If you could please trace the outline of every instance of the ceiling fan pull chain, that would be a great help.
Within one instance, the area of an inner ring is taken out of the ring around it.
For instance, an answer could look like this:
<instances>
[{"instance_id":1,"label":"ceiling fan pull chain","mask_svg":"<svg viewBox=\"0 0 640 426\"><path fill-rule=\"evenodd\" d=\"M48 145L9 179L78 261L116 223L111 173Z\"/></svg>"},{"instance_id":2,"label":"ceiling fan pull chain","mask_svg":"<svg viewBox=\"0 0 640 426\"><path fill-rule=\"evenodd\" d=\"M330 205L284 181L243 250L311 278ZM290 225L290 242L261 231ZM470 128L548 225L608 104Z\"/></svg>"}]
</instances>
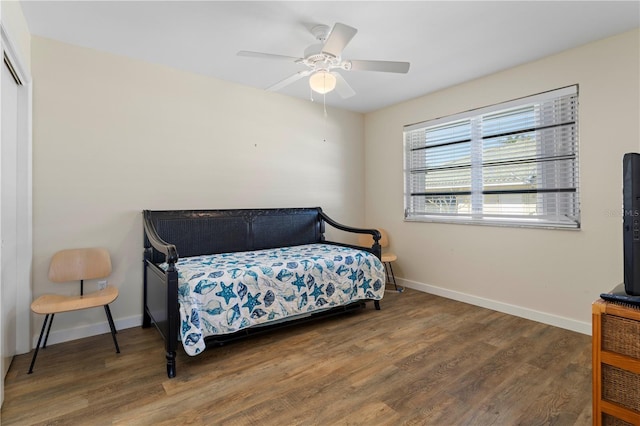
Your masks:
<instances>
[{"instance_id":1,"label":"ceiling fan pull chain","mask_svg":"<svg viewBox=\"0 0 640 426\"><path fill-rule=\"evenodd\" d=\"M328 114L327 116L326 103L326 94L327 93L323 94L323 105L324 113L325 123L326 125L326 121Z\"/></svg>"},{"instance_id":2,"label":"ceiling fan pull chain","mask_svg":"<svg viewBox=\"0 0 640 426\"><path fill-rule=\"evenodd\" d=\"M328 116L326 108L326 94L327 93L323 94L323 99L324 119L324 131L325 135L323 139L323 142L326 142L327 129L328 127L327 118Z\"/></svg>"}]
</instances>

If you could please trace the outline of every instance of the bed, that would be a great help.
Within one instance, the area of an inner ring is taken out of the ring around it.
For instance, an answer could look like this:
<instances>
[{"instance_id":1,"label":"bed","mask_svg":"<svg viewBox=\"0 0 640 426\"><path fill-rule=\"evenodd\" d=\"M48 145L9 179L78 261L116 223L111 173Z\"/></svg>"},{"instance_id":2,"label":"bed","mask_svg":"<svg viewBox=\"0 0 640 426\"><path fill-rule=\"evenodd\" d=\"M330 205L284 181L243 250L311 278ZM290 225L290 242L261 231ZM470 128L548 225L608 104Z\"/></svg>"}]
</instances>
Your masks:
<instances>
[{"instance_id":1,"label":"bed","mask_svg":"<svg viewBox=\"0 0 640 426\"><path fill-rule=\"evenodd\" d=\"M180 344L191 357L200 354L208 347L222 344L260 332L322 317L364 308L370 300L378 311L384 292L384 269L380 260L380 235L377 230L351 227L332 220L319 207L307 208L143 211L144 243L144 292L143 327L156 326L165 341L167 375L171 378L176 376L176 352ZM374 242L371 248L325 240L326 225L351 234L370 234Z\"/></svg>"}]
</instances>

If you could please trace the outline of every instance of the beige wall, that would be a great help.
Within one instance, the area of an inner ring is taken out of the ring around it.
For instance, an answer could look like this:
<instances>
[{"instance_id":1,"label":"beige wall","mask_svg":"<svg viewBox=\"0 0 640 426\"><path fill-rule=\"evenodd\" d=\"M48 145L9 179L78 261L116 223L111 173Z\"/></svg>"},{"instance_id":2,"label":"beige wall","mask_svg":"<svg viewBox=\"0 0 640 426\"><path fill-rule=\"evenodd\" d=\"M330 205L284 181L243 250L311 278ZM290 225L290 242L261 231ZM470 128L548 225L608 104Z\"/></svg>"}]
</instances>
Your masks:
<instances>
[{"instance_id":1,"label":"beige wall","mask_svg":"<svg viewBox=\"0 0 640 426\"><path fill-rule=\"evenodd\" d=\"M622 153L640 150L640 30L634 31L593 43L365 115L366 164L366 224L389 229L392 248L399 256L396 271L409 286L586 332L590 331L590 305L601 293L610 289L622 281L621 176ZM403 126L565 86L579 83L580 121L580 175L582 226L580 231L541 230L430 223L403 222ZM461 61L460 66L472 66Z\"/></svg>"},{"instance_id":2,"label":"beige wall","mask_svg":"<svg viewBox=\"0 0 640 426\"><path fill-rule=\"evenodd\" d=\"M364 222L364 137L364 117L359 114L329 108L326 120L321 105L181 71L37 37L32 38L32 70L34 82L34 202L34 297L55 288L46 277L49 258L55 251L64 248L98 245L107 247L112 252L114 269L111 283L119 287L121 296L111 307L118 326L131 326L139 324L142 306L142 234L141 209L167 209L322 206L326 213L344 223L357 225ZM54 329L66 331L51 339L73 338L96 332L95 324L99 323L102 331L107 331L103 310L65 314L56 319ZM77 287L55 287L59 291L75 292ZM39 317L32 328L36 332L42 323Z\"/></svg>"}]
</instances>

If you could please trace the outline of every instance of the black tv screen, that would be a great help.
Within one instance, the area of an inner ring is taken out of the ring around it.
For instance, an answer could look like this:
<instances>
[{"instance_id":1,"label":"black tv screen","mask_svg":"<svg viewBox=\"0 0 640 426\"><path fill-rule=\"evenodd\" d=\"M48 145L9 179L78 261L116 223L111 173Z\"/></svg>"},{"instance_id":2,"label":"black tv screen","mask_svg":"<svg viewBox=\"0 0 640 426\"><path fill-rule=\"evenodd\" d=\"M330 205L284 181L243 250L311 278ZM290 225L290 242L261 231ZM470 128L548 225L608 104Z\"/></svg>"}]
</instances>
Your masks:
<instances>
[{"instance_id":1,"label":"black tv screen","mask_svg":"<svg viewBox=\"0 0 640 426\"><path fill-rule=\"evenodd\" d=\"M624 262L624 287L626 294L634 296L640 296L640 154L636 153L626 153L623 158L623 240Z\"/></svg>"}]
</instances>

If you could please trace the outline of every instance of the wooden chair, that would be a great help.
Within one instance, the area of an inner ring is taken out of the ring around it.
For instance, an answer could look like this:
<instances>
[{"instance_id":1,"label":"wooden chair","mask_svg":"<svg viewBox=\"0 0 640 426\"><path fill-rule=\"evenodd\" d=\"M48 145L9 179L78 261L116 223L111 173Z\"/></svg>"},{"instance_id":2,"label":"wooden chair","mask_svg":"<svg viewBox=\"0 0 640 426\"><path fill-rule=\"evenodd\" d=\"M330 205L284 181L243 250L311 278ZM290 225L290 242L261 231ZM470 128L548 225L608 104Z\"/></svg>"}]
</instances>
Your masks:
<instances>
[{"instance_id":1,"label":"wooden chair","mask_svg":"<svg viewBox=\"0 0 640 426\"><path fill-rule=\"evenodd\" d=\"M393 283L395 288L398 292L402 292L403 288L397 286L395 276L392 267L392 262L395 262L397 260L397 256L393 253L387 252L384 250L389 244L388 236L385 230L377 228L381 235L381 239L378 241L383 251L381 256L381 260L385 268L385 274L387 278L391 275L392 281L388 281ZM368 234L359 234L359 245L370 247L373 243L373 237Z\"/></svg>"},{"instance_id":2,"label":"wooden chair","mask_svg":"<svg viewBox=\"0 0 640 426\"><path fill-rule=\"evenodd\" d=\"M112 269L110 256L108 250L101 248L84 248L63 250L55 253L51 260L48 275L50 281L57 283L61 283L80 280L80 295L74 296L67 296L52 294L42 295L32 302L31 309L34 313L44 314L45 318L29 370L28 374L32 373L38 352L45 330L47 330L42 349L46 347L53 320L55 314L65 312L104 306L105 311L117 353L120 352L116 337L117 331L108 305L118 297L118 288L108 285L103 289L84 295L84 280L106 278L111 274Z\"/></svg>"}]
</instances>

